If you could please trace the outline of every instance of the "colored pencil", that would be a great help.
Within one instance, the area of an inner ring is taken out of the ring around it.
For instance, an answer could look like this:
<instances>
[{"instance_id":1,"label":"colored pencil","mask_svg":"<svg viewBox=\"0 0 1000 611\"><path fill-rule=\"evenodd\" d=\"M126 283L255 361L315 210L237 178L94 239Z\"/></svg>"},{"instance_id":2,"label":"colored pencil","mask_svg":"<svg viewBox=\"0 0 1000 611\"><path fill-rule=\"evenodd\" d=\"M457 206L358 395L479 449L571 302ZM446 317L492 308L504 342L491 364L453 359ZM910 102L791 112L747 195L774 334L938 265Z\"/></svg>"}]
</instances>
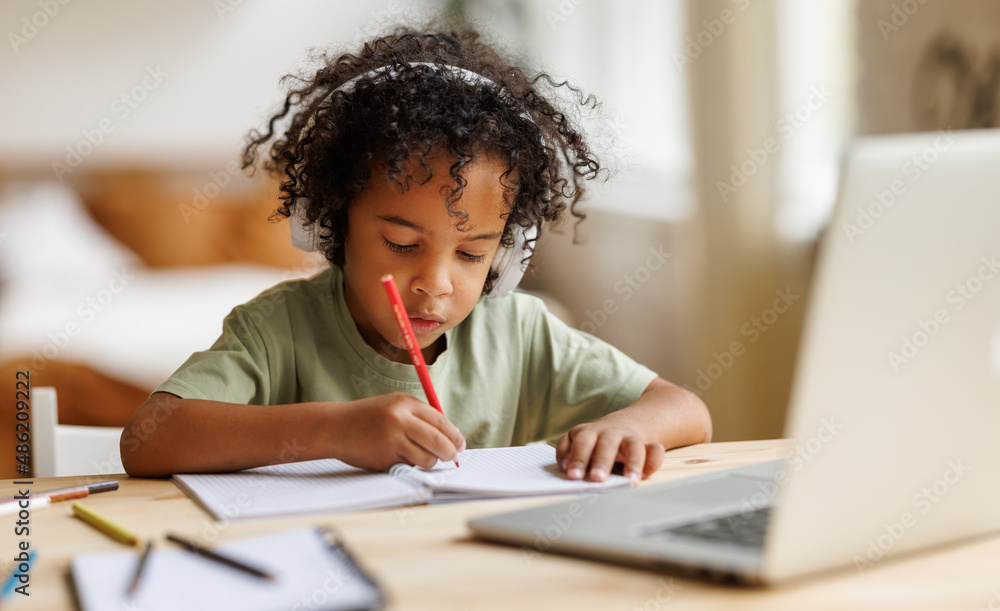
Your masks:
<instances>
[{"instance_id":1,"label":"colored pencil","mask_svg":"<svg viewBox=\"0 0 1000 611\"><path fill-rule=\"evenodd\" d=\"M28 497L34 499L49 497L53 503L54 502L79 498L83 498L91 494L109 491L117 490L119 486L118 481L113 480L96 483L75 486L30 493ZM13 496L0 499L0 507L4 507L8 503L12 502L16 503L24 499Z\"/></svg>"},{"instance_id":2,"label":"colored pencil","mask_svg":"<svg viewBox=\"0 0 1000 611\"><path fill-rule=\"evenodd\" d=\"M172 534L167 534L166 539L180 545L185 549L196 554L248 573L255 576L273 580L274 576L267 572L249 565L241 561L211 550L201 545Z\"/></svg>"},{"instance_id":3,"label":"colored pencil","mask_svg":"<svg viewBox=\"0 0 1000 611\"><path fill-rule=\"evenodd\" d=\"M72 508L73 512L81 519L108 536L120 542L130 545L135 545L138 541L138 537L126 529L116 524L89 508L79 503L73 503Z\"/></svg>"},{"instance_id":4,"label":"colored pencil","mask_svg":"<svg viewBox=\"0 0 1000 611\"><path fill-rule=\"evenodd\" d=\"M20 510L25 509L32 511L43 509L51 505L51 499L47 497L36 498L28 496L29 506L26 508L21 506L19 501L11 501L0 504L0 516L13 515L19 513Z\"/></svg>"},{"instance_id":5,"label":"colored pencil","mask_svg":"<svg viewBox=\"0 0 1000 611\"><path fill-rule=\"evenodd\" d=\"M134 597L136 592L146 565L152 548L152 541L147 541L144 551L143 551L139 560L127 591L128 595Z\"/></svg>"},{"instance_id":6,"label":"colored pencil","mask_svg":"<svg viewBox=\"0 0 1000 611\"><path fill-rule=\"evenodd\" d=\"M443 410L434 388L424 359L397 286L391 273L381 277L381 281L385 290L407 347L411 360L416 368L419 379L429 403L433 407L443 415ZM454 463L459 466L457 459Z\"/></svg>"}]
</instances>

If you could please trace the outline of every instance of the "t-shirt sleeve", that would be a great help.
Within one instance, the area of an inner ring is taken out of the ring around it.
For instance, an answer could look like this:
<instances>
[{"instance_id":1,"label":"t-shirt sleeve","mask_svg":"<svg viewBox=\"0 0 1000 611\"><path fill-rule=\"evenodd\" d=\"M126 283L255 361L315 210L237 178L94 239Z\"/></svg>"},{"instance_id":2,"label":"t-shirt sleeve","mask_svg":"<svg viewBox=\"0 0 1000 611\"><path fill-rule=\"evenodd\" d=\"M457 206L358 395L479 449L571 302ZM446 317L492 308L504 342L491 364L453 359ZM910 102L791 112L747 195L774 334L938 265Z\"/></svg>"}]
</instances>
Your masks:
<instances>
[{"instance_id":1,"label":"t-shirt sleeve","mask_svg":"<svg viewBox=\"0 0 1000 611\"><path fill-rule=\"evenodd\" d=\"M238 306L224 319L222 334L208 350L194 353L187 361L164 382L158 386L154 392L168 392L184 398L192 398L243 404L266 404L270 395L270 383L267 351L260 332L248 308L244 306Z\"/></svg>"},{"instance_id":2,"label":"t-shirt sleeve","mask_svg":"<svg viewBox=\"0 0 1000 611\"><path fill-rule=\"evenodd\" d=\"M584 332L570 327L549 312L539 303L526 331L530 333L527 343L529 350L520 406L527 425L521 429L532 439L516 440L523 443L536 440L555 441L575 425L593 421L607 414L625 407L635 401L657 374L604 341Z\"/></svg>"}]
</instances>

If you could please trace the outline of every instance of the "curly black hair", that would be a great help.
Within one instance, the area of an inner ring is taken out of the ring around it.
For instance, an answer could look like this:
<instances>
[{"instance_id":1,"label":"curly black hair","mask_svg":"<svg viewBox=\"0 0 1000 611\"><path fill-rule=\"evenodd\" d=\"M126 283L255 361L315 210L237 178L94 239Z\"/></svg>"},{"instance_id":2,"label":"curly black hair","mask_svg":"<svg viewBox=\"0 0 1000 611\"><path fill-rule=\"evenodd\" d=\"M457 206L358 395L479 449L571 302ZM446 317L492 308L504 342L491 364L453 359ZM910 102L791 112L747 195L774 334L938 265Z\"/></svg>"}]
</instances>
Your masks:
<instances>
[{"instance_id":1,"label":"curly black hair","mask_svg":"<svg viewBox=\"0 0 1000 611\"><path fill-rule=\"evenodd\" d=\"M309 77L285 76L281 81L296 80L300 86L289 89L282 108L268 120L267 132L250 131L242 159L244 169L255 166L259 148L274 138L262 166L280 179L280 205L272 215L272 221L290 217L295 206L305 206L304 213L309 222L319 221L320 248L331 265L343 265L348 206L363 191L374 169L382 169L405 189L410 180L422 185L433 177L425 159L437 153L452 155L450 174L455 184L445 202L452 216L465 215L451 206L461 198L465 182L460 171L480 156L499 160L507 169L500 177L509 209L501 245L512 246L515 227L525 228L559 220L566 209L580 221L586 216L575 208L584 193L583 180L596 178L602 169L578 126L543 93L545 87L570 91L573 104L596 109L598 102L575 87L543 73L529 78L522 69L499 55L474 30L425 32L403 27L365 44L358 54L319 55L324 65ZM442 64L464 68L492 80L497 87L456 77L451 71L426 64ZM417 159L422 170L419 179L404 172L408 161ZM496 278L492 270L482 291L488 294ZM358 76L351 91L334 90Z\"/></svg>"}]
</instances>

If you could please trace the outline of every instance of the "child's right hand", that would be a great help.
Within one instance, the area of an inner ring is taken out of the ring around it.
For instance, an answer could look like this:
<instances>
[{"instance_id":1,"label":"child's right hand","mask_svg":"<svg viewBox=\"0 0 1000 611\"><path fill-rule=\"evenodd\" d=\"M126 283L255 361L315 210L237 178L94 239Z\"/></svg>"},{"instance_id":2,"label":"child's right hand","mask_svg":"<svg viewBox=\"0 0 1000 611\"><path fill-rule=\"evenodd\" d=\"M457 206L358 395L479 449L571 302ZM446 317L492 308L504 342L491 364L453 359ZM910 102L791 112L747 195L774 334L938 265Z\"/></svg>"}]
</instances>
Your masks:
<instances>
[{"instance_id":1,"label":"child's right hand","mask_svg":"<svg viewBox=\"0 0 1000 611\"><path fill-rule=\"evenodd\" d=\"M429 468L439 460L449 461L454 459L457 453L465 449L466 443L461 433L447 418L432 407L405 393L399 392L369 398L334 404L330 414L333 423L329 435L332 448L332 456L356 467L383 471L395 464L403 463Z\"/></svg>"}]
</instances>

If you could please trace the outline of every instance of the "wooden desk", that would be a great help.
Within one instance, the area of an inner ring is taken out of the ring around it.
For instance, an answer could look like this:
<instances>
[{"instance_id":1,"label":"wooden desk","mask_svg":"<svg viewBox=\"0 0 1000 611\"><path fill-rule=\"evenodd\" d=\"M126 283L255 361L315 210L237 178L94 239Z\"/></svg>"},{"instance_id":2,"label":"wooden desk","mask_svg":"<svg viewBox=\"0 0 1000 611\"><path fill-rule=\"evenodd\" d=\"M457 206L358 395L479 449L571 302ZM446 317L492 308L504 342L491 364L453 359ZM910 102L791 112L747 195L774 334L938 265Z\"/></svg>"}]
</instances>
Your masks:
<instances>
[{"instance_id":1,"label":"wooden desk","mask_svg":"<svg viewBox=\"0 0 1000 611\"><path fill-rule=\"evenodd\" d=\"M532 609L672 610L693 609L789 610L812 609L937 609L1000 610L1000 536L941 549L935 552L882 562L862 576L851 568L770 589L748 589L717 585L642 570L550 554L527 554L518 548L471 540L465 525L467 518L553 501L553 497L470 502L281 519L217 522L195 504L169 480L142 480L120 476L120 490L89 497L87 504L144 537L161 538L166 529L193 535L212 542L310 524L336 524L359 559L381 581L392 609L499 609L525 611ZM71 516L68 502L32 513L30 542L40 553L30 584L30 600L16 594L3 608L59 610L75 608L67 580L70 557L77 552L125 549ZM643 485L780 457L788 446L784 440L703 444L669 452L663 468ZM0 564L8 567L14 552L13 518L5 515L0 530ZM109 478L75 477L34 479L35 491ZM0 481L0 497L14 494L12 480Z\"/></svg>"}]
</instances>

